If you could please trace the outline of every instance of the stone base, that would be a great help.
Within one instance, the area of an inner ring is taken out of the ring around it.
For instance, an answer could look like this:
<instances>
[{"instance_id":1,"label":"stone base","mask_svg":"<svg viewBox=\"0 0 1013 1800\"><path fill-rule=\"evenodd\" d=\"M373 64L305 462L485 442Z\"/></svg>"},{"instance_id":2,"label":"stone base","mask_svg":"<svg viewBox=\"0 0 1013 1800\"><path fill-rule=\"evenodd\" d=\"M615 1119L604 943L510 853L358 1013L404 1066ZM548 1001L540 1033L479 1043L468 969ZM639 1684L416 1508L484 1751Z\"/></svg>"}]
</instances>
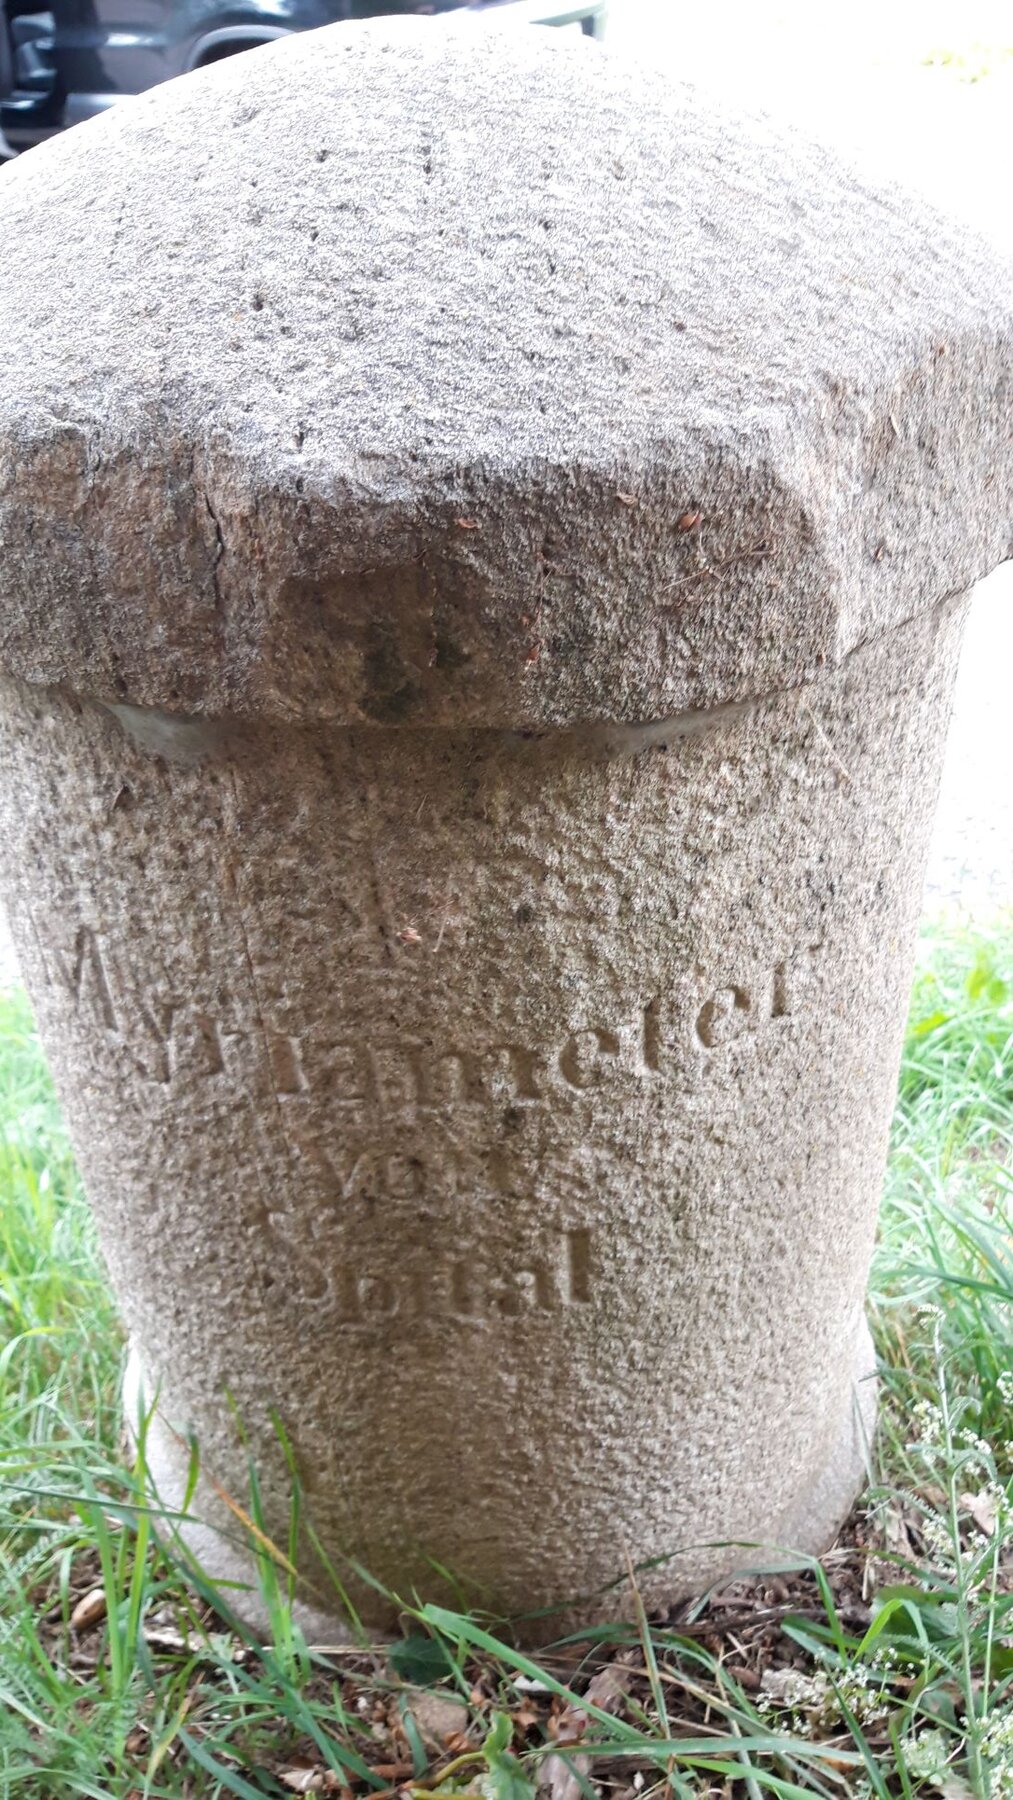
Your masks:
<instances>
[{"instance_id":1,"label":"stone base","mask_svg":"<svg viewBox=\"0 0 1013 1800\"><path fill-rule=\"evenodd\" d=\"M875 1355L868 1326L862 1319L846 1413L834 1438L832 1450L816 1474L784 1512L777 1543L759 1549L745 1546L735 1555L731 1545L699 1546L673 1560L668 1602L702 1591L738 1570L775 1570L791 1565L795 1553L820 1554L830 1546L868 1476L877 1416ZM235 1614L254 1631L268 1636L271 1626L241 1522L232 1518L212 1482L201 1476L185 1523L159 1533L167 1542L175 1539L211 1583L224 1589ZM190 1445L155 1411L149 1419L144 1450L149 1481L159 1506L168 1514L182 1512L190 1474ZM545 1642L560 1634L624 1615L628 1604L624 1592L613 1588L576 1606L563 1608L519 1633L526 1643ZM352 1643L356 1635L339 1610L302 1598L294 1603L293 1616L310 1644L319 1647ZM137 1443L137 1422L146 1408L142 1370L136 1350L131 1348L123 1386L124 1416L132 1442ZM376 1642L392 1635L392 1619L384 1626L368 1625L369 1635ZM655 1570L649 1602L653 1611L664 1605ZM232 1495L242 1506L247 1496Z\"/></svg>"},{"instance_id":2,"label":"stone base","mask_svg":"<svg viewBox=\"0 0 1013 1800\"><path fill-rule=\"evenodd\" d=\"M269 1613L261 1594L254 1558L249 1550L249 1535L238 1518L230 1518L228 1506L215 1491L212 1482L201 1475L183 1525L174 1520L156 1528L165 1545L183 1549L185 1569L187 1557L210 1583L223 1590L224 1598L240 1620L253 1631L269 1639L271 1628ZM167 1515L182 1514L190 1476L190 1445L156 1410L148 1418L145 1436L145 1459L148 1483L157 1509ZM316 1646L345 1645L355 1640L354 1632L339 1612L304 1600L296 1600L292 1615L309 1643ZM150 1406L137 1349L131 1345L123 1382L124 1423L132 1446L137 1447L139 1422ZM245 1508L249 1496L237 1493L229 1496ZM280 1569L280 1581L284 1586L285 1572Z\"/></svg>"},{"instance_id":3,"label":"stone base","mask_svg":"<svg viewBox=\"0 0 1013 1800\"><path fill-rule=\"evenodd\" d=\"M777 1538L783 1546L809 1554L820 1554L832 1544L855 1499L869 1478L878 1411L876 1360L869 1327L863 1316L859 1330L850 1395L851 1405L833 1441L833 1449L816 1477L807 1485L784 1515Z\"/></svg>"}]
</instances>

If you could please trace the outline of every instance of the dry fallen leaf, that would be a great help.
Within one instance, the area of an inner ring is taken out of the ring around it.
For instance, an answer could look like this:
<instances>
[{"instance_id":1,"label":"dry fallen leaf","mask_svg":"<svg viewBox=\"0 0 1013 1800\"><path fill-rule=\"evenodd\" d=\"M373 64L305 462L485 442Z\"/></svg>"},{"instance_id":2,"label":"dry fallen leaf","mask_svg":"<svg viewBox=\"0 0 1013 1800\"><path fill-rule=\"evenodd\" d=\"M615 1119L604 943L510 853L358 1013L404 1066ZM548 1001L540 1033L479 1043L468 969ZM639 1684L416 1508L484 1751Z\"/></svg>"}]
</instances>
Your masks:
<instances>
[{"instance_id":1,"label":"dry fallen leaf","mask_svg":"<svg viewBox=\"0 0 1013 1800\"><path fill-rule=\"evenodd\" d=\"M964 1778L950 1771L944 1778L939 1788L939 1792L943 1800L975 1800L974 1790Z\"/></svg>"},{"instance_id":2,"label":"dry fallen leaf","mask_svg":"<svg viewBox=\"0 0 1013 1800\"><path fill-rule=\"evenodd\" d=\"M464 1702L449 1695L425 1690L411 1691L408 1697L408 1707L423 1737L433 1745L442 1748L447 1738L460 1736L465 1730L468 1722L468 1709Z\"/></svg>"},{"instance_id":3,"label":"dry fallen leaf","mask_svg":"<svg viewBox=\"0 0 1013 1800\"><path fill-rule=\"evenodd\" d=\"M908 1526L908 1520L901 1506L892 1500L885 1508L882 1518L882 1525L884 1548L895 1557L906 1559L912 1563L916 1558L916 1551L912 1542Z\"/></svg>"},{"instance_id":4,"label":"dry fallen leaf","mask_svg":"<svg viewBox=\"0 0 1013 1800\"><path fill-rule=\"evenodd\" d=\"M304 1768L300 1769L293 1768L279 1773L278 1778L285 1787L297 1794L309 1794L325 1792L325 1775L323 1771Z\"/></svg>"},{"instance_id":5,"label":"dry fallen leaf","mask_svg":"<svg viewBox=\"0 0 1013 1800\"><path fill-rule=\"evenodd\" d=\"M217 1663L227 1660L240 1666L255 1654L238 1640L218 1634L211 1641L196 1633L183 1634L174 1627L167 1625L145 1625L142 1633L145 1644L159 1654L183 1654L197 1658L204 1662Z\"/></svg>"},{"instance_id":6,"label":"dry fallen leaf","mask_svg":"<svg viewBox=\"0 0 1013 1800\"><path fill-rule=\"evenodd\" d=\"M152 1649L165 1653L187 1653L200 1648L199 1641L191 1636L183 1634L173 1627L166 1626L152 1627L145 1626L142 1634L145 1642Z\"/></svg>"},{"instance_id":7,"label":"dry fallen leaf","mask_svg":"<svg viewBox=\"0 0 1013 1800\"><path fill-rule=\"evenodd\" d=\"M541 1765L538 1776L538 1794L548 1800L581 1800L582 1786L591 1770L591 1758L577 1754L564 1755L553 1752ZM616 1710L628 1692L633 1672L620 1664L610 1663L597 1672L590 1683L584 1697L586 1703L606 1711ZM578 1743L586 1733L590 1717L584 1708L567 1707L556 1720L554 1734L557 1743L562 1747Z\"/></svg>"},{"instance_id":8,"label":"dry fallen leaf","mask_svg":"<svg viewBox=\"0 0 1013 1800\"><path fill-rule=\"evenodd\" d=\"M795 1667L768 1668L763 1671L760 1685L763 1693L780 1705L787 1706L802 1705L812 1694L812 1678Z\"/></svg>"},{"instance_id":9,"label":"dry fallen leaf","mask_svg":"<svg viewBox=\"0 0 1013 1800\"><path fill-rule=\"evenodd\" d=\"M996 1498L991 1494L986 1492L977 1494L965 1493L959 1496L960 1510L969 1515L985 1537L991 1538L995 1535L997 1527L997 1513Z\"/></svg>"},{"instance_id":10,"label":"dry fallen leaf","mask_svg":"<svg viewBox=\"0 0 1013 1800\"><path fill-rule=\"evenodd\" d=\"M81 1632L91 1629L106 1616L107 1608L105 1590L99 1586L89 1590L76 1604L71 1614L70 1623L73 1630Z\"/></svg>"}]
</instances>

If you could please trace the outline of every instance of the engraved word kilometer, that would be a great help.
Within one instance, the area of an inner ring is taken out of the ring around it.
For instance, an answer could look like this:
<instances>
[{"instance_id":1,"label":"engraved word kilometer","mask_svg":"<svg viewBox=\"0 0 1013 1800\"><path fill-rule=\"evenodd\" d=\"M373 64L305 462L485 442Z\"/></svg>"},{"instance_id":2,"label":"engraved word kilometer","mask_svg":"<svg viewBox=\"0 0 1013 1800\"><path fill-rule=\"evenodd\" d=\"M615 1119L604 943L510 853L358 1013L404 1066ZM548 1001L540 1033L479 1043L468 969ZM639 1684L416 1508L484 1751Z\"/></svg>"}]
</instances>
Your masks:
<instances>
[{"instance_id":1,"label":"engraved word kilometer","mask_svg":"<svg viewBox=\"0 0 1013 1800\"><path fill-rule=\"evenodd\" d=\"M685 1069L761 1032L792 1014L800 988L810 980L817 945L808 946L761 971L711 989L702 981L684 978L672 992L634 1004L624 1018L592 1019L536 1047L505 1036L482 1044L440 1043L380 1029L327 1040L275 1030L258 1005L231 1005L229 1018L170 996L133 993L96 931L83 925L62 947L37 936L49 983L78 1018L112 1041L144 1080L157 1084L218 1078L283 1100L312 1095L333 1109L378 1115L495 1104L532 1104Z\"/></svg>"}]
</instances>

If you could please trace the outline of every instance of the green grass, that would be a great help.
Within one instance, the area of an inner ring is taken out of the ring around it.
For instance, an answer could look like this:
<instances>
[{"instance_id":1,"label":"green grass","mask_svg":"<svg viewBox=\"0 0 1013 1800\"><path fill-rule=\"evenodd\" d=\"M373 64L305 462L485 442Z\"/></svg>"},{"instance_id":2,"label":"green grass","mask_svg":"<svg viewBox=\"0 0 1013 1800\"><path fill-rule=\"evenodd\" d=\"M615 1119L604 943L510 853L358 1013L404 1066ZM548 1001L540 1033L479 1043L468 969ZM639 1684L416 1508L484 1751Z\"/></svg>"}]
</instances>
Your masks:
<instances>
[{"instance_id":1,"label":"green grass","mask_svg":"<svg viewBox=\"0 0 1013 1800\"><path fill-rule=\"evenodd\" d=\"M686 1605L664 1624L646 1619L634 1587L618 1602L616 1624L530 1659L512 1649L494 1622L429 1606L406 1606L401 1644L322 1655L309 1650L291 1620L284 1571L262 1558L273 1640L265 1647L230 1617L229 1603L155 1539L143 1461L131 1470L121 1448L118 1397L122 1343L64 1133L22 996L0 999L0 1548L0 1799L262 1797L298 1793L474 1796L478 1800L592 1800L668 1791L675 1795L1013 1796L1013 920L980 938L942 929L926 937L913 999L870 1305L884 1382L877 1482L829 1556ZM93 1622L72 1625L86 1595Z\"/></svg>"},{"instance_id":2,"label":"green grass","mask_svg":"<svg viewBox=\"0 0 1013 1800\"><path fill-rule=\"evenodd\" d=\"M932 49L923 59L925 65L943 70L963 83L976 83L997 72L1007 72L1013 62L1013 46L1009 42L989 43L974 38L963 41L958 48Z\"/></svg>"}]
</instances>

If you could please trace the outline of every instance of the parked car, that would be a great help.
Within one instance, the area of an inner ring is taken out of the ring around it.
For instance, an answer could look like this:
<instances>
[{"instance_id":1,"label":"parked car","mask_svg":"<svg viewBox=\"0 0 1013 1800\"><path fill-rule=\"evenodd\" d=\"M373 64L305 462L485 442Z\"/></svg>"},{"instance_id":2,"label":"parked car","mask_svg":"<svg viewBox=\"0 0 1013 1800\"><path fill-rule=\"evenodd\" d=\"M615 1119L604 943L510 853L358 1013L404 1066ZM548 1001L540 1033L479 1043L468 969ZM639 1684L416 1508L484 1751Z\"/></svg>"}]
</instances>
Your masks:
<instances>
[{"instance_id":1,"label":"parked car","mask_svg":"<svg viewBox=\"0 0 1013 1800\"><path fill-rule=\"evenodd\" d=\"M603 33L608 0L52 0L49 10L38 10L38 0L0 0L0 154L19 151L162 81L287 34L338 21L389 15L431 15L469 10L480 20L495 17L571 28L595 37Z\"/></svg>"}]
</instances>

